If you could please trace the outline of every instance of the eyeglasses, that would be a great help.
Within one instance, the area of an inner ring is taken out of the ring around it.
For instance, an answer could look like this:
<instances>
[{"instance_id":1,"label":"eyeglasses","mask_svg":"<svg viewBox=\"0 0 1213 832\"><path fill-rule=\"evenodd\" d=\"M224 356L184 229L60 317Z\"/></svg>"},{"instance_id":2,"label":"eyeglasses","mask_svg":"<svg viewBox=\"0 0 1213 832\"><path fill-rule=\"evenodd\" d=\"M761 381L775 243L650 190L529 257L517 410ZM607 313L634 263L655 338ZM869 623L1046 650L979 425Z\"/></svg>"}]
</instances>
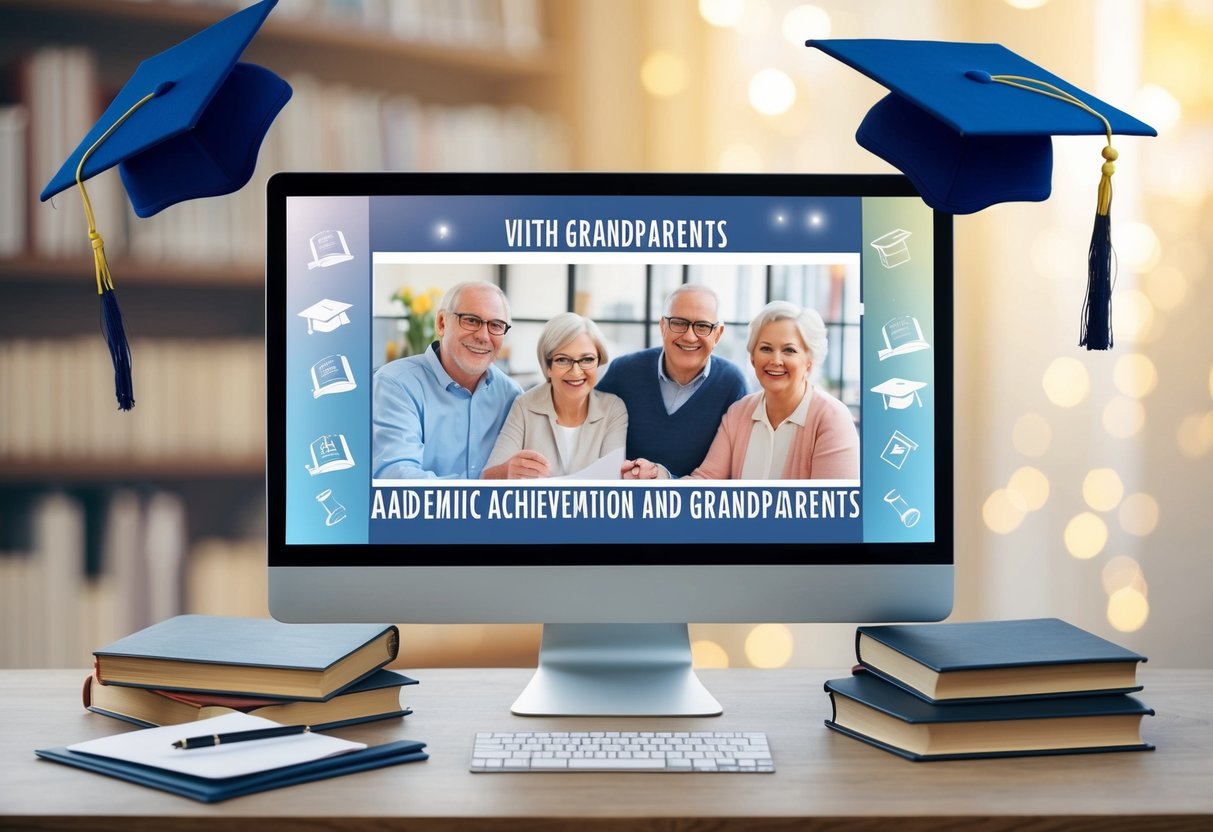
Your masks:
<instances>
[{"instance_id":1,"label":"eyeglasses","mask_svg":"<svg viewBox=\"0 0 1213 832\"><path fill-rule=\"evenodd\" d=\"M501 336L505 334L511 329L512 325L504 321L497 319L486 320L472 313L452 313L458 320L462 329L472 332L476 332L486 325L489 333L495 336Z\"/></svg>"},{"instance_id":2,"label":"eyeglasses","mask_svg":"<svg viewBox=\"0 0 1213 832\"><path fill-rule=\"evenodd\" d=\"M671 330L677 334L681 334L686 333L688 329L693 329L696 335L702 337L707 337L720 325L719 322L695 321L691 321L686 318L665 316L664 319Z\"/></svg>"},{"instance_id":3,"label":"eyeglasses","mask_svg":"<svg viewBox=\"0 0 1213 832\"><path fill-rule=\"evenodd\" d=\"M555 367L565 372L571 369L575 363L584 370L588 370L596 366L599 362L598 356L594 355L586 355L576 359L563 355L548 359L547 362L549 367Z\"/></svg>"}]
</instances>

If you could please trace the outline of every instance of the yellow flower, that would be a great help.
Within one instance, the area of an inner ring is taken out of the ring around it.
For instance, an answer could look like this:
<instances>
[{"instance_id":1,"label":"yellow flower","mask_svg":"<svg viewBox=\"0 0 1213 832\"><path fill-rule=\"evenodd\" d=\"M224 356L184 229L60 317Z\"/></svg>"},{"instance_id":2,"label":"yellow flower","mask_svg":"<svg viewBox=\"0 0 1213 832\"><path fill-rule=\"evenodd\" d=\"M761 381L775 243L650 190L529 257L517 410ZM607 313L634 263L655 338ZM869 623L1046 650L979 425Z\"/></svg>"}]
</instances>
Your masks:
<instances>
[{"instance_id":1,"label":"yellow flower","mask_svg":"<svg viewBox=\"0 0 1213 832\"><path fill-rule=\"evenodd\" d=\"M433 301L430 295L426 294L419 294L411 301L410 308L414 315L421 316L429 312L433 307Z\"/></svg>"}]
</instances>

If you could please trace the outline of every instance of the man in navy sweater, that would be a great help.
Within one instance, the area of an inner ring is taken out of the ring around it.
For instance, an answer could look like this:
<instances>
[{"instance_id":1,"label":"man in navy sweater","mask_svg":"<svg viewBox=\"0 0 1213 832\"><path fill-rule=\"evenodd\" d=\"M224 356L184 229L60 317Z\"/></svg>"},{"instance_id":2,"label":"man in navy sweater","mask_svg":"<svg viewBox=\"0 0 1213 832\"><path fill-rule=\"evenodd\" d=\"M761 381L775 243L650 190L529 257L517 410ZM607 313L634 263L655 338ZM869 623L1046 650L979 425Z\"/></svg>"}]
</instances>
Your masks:
<instances>
[{"instance_id":1,"label":"man in navy sweater","mask_svg":"<svg viewBox=\"0 0 1213 832\"><path fill-rule=\"evenodd\" d=\"M671 478L686 476L704 460L726 409L748 392L744 375L735 364L711 354L726 328L718 319L718 300L711 288L696 284L682 284L667 297L660 323L663 345L613 359L596 388L622 397L628 412L626 459L623 468L624 478L650 478L658 475L654 465L636 464L637 459L664 466Z\"/></svg>"}]
</instances>

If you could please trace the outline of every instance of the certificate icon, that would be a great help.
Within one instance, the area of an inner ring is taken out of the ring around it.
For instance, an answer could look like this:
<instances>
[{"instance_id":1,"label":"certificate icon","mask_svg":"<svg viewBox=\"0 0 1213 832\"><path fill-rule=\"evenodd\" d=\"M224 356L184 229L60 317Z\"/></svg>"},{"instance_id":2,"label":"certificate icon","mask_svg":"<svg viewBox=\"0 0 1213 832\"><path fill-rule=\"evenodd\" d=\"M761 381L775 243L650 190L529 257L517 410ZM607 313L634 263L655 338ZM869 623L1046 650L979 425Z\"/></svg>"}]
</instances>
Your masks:
<instances>
[{"instance_id":1,"label":"certificate icon","mask_svg":"<svg viewBox=\"0 0 1213 832\"><path fill-rule=\"evenodd\" d=\"M889 440L881 454L881 459L900 471L911 452L918 447L918 444L900 432L895 430Z\"/></svg>"}]
</instances>

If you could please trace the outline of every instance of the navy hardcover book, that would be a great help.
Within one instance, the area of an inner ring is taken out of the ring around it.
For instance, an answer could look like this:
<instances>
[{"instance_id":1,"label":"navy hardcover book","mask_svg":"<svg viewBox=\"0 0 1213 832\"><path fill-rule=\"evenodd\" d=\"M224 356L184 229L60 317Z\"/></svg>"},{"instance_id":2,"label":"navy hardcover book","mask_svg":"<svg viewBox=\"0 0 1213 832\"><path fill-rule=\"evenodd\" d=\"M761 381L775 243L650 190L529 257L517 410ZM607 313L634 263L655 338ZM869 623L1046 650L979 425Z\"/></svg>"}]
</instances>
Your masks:
<instances>
[{"instance_id":1,"label":"navy hardcover book","mask_svg":"<svg viewBox=\"0 0 1213 832\"><path fill-rule=\"evenodd\" d=\"M826 726L912 760L935 760L1136 750L1150 750L1154 747L1141 739L1141 718L1155 712L1135 698L1122 694L962 703L943 705L930 703L872 674L861 672L848 678L826 681L825 688L831 698L833 714Z\"/></svg>"},{"instance_id":2,"label":"navy hardcover book","mask_svg":"<svg viewBox=\"0 0 1213 832\"><path fill-rule=\"evenodd\" d=\"M214 716L222 709L238 710L285 723L309 724L313 730L324 731L359 723L409 715L413 711L399 706L399 693L394 697L386 695L369 698L357 695L418 684L417 680L394 671L380 669L348 686L328 700L321 701L239 697L223 694L199 694L192 692L167 692L123 686L99 685L93 676L86 679L83 691L85 709L144 728Z\"/></svg>"},{"instance_id":3,"label":"navy hardcover book","mask_svg":"<svg viewBox=\"0 0 1213 832\"><path fill-rule=\"evenodd\" d=\"M428 759L428 755L423 750L425 743L407 740L401 740L332 757L236 777L212 779L70 750L65 747L36 750L36 755L45 759L163 790L203 802L210 803L244 795L381 767Z\"/></svg>"},{"instance_id":4,"label":"navy hardcover book","mask_svg":"<svg viewBox=\"0 0 1213 832\"><path fill-rule=\"evenodd\" d=\"M104 684L299 699L324 700L397 657L400 632L393 624L287 624L271 619L200 615L181 615L162 621L94 651L97 676Z\"/></svg>"},{"instance_id":5,"label":"navy hardcover book","mask_svg":"<svg viewBox=\"0 0 1213 832\"><path fill-rule=\"evenodd\" d=\"M932 702L1030 697L1047 697L1136 691L1142 689L1136 679L1137 665L1146 658L1057 618L1020 620L869 626L857 627L855 656L864 667Z\"/></svg>"}]
</instances>

